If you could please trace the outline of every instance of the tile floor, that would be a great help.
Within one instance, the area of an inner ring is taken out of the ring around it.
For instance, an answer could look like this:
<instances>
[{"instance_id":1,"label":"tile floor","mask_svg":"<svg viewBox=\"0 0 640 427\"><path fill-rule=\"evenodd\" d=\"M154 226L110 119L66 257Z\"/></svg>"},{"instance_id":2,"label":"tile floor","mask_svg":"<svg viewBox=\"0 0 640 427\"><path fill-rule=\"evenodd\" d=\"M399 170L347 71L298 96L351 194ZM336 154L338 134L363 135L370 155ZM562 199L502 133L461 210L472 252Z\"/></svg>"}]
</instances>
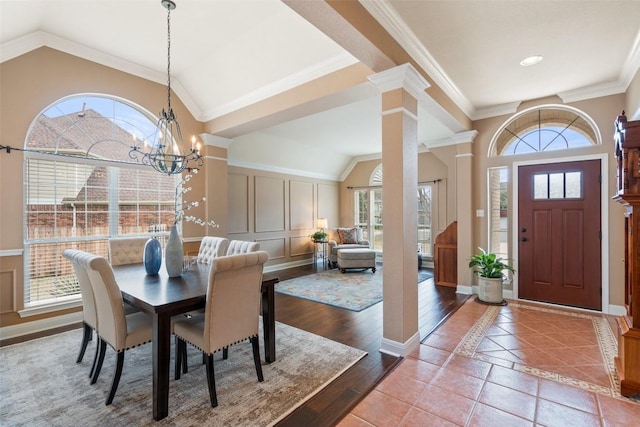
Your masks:
<instances>
[{"instance_id":1,"label":"tile floor","mask_svg":"<svg viewBox=\"0 0 640 427\"><path fill-rule=\"evenodd\" d=\"M617 353L613 319L607 316L576 310L552 308L542 305L512 301L501 307L482 305L471 299L408 357L340 423L340 427L365 426L588 426L640 426L640 399L627 399L620 396L612 358Z\"/></svg>"}]
</instances>

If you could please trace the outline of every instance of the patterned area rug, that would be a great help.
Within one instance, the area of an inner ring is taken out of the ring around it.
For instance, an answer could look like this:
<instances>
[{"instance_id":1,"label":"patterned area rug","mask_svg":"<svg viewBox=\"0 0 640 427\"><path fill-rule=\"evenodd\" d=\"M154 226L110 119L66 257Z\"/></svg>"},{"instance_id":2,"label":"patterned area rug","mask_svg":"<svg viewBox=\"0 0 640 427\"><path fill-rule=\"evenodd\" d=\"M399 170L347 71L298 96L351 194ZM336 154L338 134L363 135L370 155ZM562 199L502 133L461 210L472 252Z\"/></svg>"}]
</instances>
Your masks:
<instances>
[{"instance_id":1,"label":"patterned area rug","mask_svg":"<svg viewBox=\"0 0 640 427\"><path fill-rule=\"evenodd\" d=\"M338 268L319 273L295 278L278 283L275 288L277 292L314 301L358 312L382 301L382 283L383 277L381 268L374 273L370 270L348 270L342 274ZM420 271L418 277L418 283L433 277L432 273Z\"/></svg>"},{"instance_id":2,"label":"patterned area rug","mask_svg":"<svg viewBox=\"0 0 640 427\"><path fill-rule=\"evenodd\" d=\"M365 352L280 323L276 323L276 361L270 364L263 363L264 383L257 382L251 347L248 342L231 347L226 361L217 353L214 361L219 407L210 407L205 369L200 352L189 346L189 372L177 381L173 381L173 360L170 375L169 417L157 422L152 419L152 395L151 344L127 351L121 381L112 405L105 406L104 401L111 385L116 356L112 349L108 349L100 377L95 385L90 385L88 375L95 347L95 339L90 345L81 364L75 363L82 333L80 329L15 345L0 348L0 425L5 426L147 426L264 426L273 425L311 397L364 356Z\"/></svg>"}]
</instances>

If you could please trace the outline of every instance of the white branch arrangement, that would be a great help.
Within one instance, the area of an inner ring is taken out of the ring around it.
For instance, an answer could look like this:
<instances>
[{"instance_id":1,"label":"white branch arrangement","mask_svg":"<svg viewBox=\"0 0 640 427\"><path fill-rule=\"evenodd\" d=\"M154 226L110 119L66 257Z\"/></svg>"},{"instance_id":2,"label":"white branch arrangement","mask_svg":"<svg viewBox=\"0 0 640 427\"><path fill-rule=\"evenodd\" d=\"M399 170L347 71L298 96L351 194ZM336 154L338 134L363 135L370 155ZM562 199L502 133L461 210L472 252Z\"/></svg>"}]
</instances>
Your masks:
<instances>
[{"instance_id":1,"label":"white branch arrangement","mask_svg":"<svg viewBox=\"0 0 640 427\"><path fill-rule=\"evenodd\" d=\"M205 196L200 201L193 201L187 202L183 200L181 204L179 202L179 198L192 190L192 187L186 187L185 184L191 180L192 176L190 173L176 186L174 204L175 208L174 225L175 225L180 221L193 222L201 226L207 225L216 228L220 227L214 220L205 221L192 215L186 215L190 210L199 206L201 202L205 204L206 200ZM197 169L192 172L197 173Z\"/></svg>"}]
</instances>

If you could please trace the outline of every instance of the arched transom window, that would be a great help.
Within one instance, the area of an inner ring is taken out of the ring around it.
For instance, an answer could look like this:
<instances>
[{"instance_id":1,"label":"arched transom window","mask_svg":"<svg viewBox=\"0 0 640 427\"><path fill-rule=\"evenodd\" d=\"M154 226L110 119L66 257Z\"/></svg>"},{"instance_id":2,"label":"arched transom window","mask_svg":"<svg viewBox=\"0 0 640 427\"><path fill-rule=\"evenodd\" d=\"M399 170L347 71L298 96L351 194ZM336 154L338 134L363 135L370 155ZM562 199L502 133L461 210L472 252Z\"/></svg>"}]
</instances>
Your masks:
<instances>
[{"instance_id":1,"label":"arched transom window","mask_svg":"<svg viewBox=\"0 0 640 427\"><path fill-rule=\"evenodd\" d=\"M550 106L546 107L538 107L521 113L511 118L496 135L490 149L489 157L512 155L568 149L591 146L599 143L598 134L594 123L589 118L578 111L561 106Z\"/></svg>"}]
</instances>

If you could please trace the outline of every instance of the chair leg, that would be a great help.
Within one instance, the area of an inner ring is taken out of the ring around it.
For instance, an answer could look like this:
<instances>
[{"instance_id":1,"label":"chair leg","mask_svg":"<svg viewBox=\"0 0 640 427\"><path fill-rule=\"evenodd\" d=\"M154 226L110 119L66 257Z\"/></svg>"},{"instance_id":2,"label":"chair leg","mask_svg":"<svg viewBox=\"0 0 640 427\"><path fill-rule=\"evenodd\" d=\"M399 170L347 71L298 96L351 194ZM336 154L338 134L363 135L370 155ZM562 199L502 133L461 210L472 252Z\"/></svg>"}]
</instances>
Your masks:
<instances>
[{"instance_id":1,"label":"chair leg","mask_svg":"<svg viewBox=\"0 0 640 427\"><path fill-rule=\"evenodd\" d=\"M106 400L105 405L110 405L112 402L119 384L120 379L123 367L124 357L125 351L120 351L122 352L117 353L117 361L116 370L115 370L111 388L108 396Z\"/></svg>"},{"instance_id":2,"label":"chair leg","mask_svg":"<svg viewBox=\"0 0 640 427\"><path fill-rule=\"evenodd\" d=\"M224 360L228 359L228 355L229 347L225 347L224 349L223 347L223 358Z\"/></svg>"},{"instance_id":3,"label":"chair leg","mask_svg":"<svg viewBox=\"0 0 640 427\"><path fill-rule=\"evenodd\" d=\"M105 341L101 339L99 341L99 347L100 347L96 368L93 373L93 376L91 380L90 384L95 384L97 380L100 373L101 369L103 363L107 345Z\"/></svg>"},{"instance_id":4,"label":"chair leg","mask_svg":"<svg viewBox=\"0 0 640 427\"><path fill-rule=\"evenodd\" d=\"M204 352L202 352L202 364L206 364L207 360L207 356L208 357L206 353Z\"/></svg>"},{"instance_id":5,"label":"chair leg","mask_svg":"<svg viewBox=\"0 0 640 427\"><path fill-rule=\"evenodd\" d=\"M92 378L96 369L97 363L99 356L100 348L100 344L101 340L98 338L96 345L96 347L93 360L91 369L89 375L90 378Z\"/></svg>"},{"instance_id":6,"label":"chair leg","mask_svg":"<svg viewBox=\"0 0 640 427\"><path fill-rule=\"evenodd\" d=\"M182 359L183 353L182 354L181 344L182 340L177 336L175 338L175 355L174 378L175 380L179 380L181 375L182 363L183 363Z\"/></svg>"},{"instance_id":7,"label":"chair leg","mask_svg":"<svg viewBox=\"0 0 640 427\"><path fill-rule=\"evenodd\" d=\"M261 363L259 348L259 341L258 336L250 338L253 350L254 362L259 383L264 381Z\"/></svg>"},{"instance_id":8,"label":"chair leg","mask_svg":"<svg viewBox=\"0 0 640 427\"><path fill-rule=\"evenodd\" d=\"M187 372L188 374L188 368L187 347L187 343L184 341L182 341L182 349L181 347L182 355L182 373L186 374Z\"/></svg>"},{"instance_id":9,"label":"chair leg","mask_svg":"<svg viewBox=\"0 0 640 427\"><path fill-rule=\"evenodd\" d=\"M208 386L210 398L211 406L216 408L218 405L216 390L215 385L215 379L213 359L213 354L209 354L211 355L207 355L206 370Z\"/></svg>"},{"instance_id":10,"label":"chair leg","mask_svg":"<svg viewBox=\"0 0 640 427\"><path fill-rule=\"evenodd\" d=\"M77 358L76 363L81 363L87 347L89 341L91 340L92 336L92 328L87 324L83 322L83 337L79 354Z\"/></svg>"}]
</instances>

